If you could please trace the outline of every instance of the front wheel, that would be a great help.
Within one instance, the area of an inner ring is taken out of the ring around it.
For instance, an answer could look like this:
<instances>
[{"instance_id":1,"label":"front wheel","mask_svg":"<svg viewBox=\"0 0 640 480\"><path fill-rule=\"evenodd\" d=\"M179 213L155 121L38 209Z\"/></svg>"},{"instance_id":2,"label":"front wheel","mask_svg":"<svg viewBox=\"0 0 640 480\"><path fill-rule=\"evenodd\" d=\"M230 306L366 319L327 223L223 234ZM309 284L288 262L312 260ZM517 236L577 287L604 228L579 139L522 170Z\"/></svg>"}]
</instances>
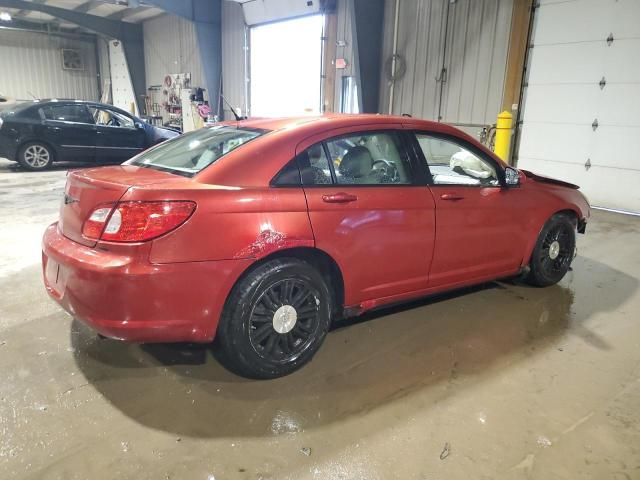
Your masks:
<instances>
[{"instance_id":1,"label":"front wheel","mask_svg":"<svg viewBox=\"0 0 640 480\"><path fill-rule=\"evenodd\" d=\"M18 162L24 167L29 170L35 171L47 169L53 162L54 155L51 147L43 143L37 142L30 142L24 145L23 145L18 154Z\"/></svg>"},{"instance_id":2,"label":"front wheel","mask_svg":"<svg viewBox=\"0 0 640 480\"><path fill-rule=\"evenodd\" d=\"M530 272L525 281L536 286L550 286L560 281L568 271L574 257L576 241L575 236L575 227L569 216L557 214L550 218L543 228L536 243L530 262Z\"/></svg>"},{"instance_id":3,"label":"front wheel","mask_svg":"<svg viewBox=\"0 0 640 480\"><path fill-rule=\"evenodd\" d=\"M306 262L292 258L282 258L269 261L259 266L239 281L232 291L221 318L216 338L216 353L222 364L230 370L245 377L263 379L280 377L291 373L310 361L322 343L329 329L333 300L325 281L318 271Z\"/></svg>"}]
</instances>

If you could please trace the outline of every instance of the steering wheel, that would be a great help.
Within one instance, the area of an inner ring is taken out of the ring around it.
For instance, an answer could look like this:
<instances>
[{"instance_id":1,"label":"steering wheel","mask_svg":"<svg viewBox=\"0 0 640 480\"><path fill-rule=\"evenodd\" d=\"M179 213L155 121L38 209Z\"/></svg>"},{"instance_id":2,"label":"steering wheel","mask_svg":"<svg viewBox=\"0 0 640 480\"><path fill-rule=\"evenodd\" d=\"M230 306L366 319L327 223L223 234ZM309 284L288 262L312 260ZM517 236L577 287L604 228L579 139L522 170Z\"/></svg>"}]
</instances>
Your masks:
<instances>
[{"instance_id":1,"label":"steering wheel","mask_svg":"<svg viewBox=\"0 0 640 480\"><path fill-rule=\"evenodd\" d=\"M381 183L397 183L399 179L399 173L397 168L393 162L383 159L379 159L374 161L372 169L379 176Z\"/></svg>"},{"instance_id":2,"label":"steering wheel","mask_svg":"<svg viewBox=\"0 0 640 480\"><path fill-rule=\"evenodd\" d=\"M112 116L106 124L108 126L119 126L119 124Z\"/></svg>"}]
</instances>

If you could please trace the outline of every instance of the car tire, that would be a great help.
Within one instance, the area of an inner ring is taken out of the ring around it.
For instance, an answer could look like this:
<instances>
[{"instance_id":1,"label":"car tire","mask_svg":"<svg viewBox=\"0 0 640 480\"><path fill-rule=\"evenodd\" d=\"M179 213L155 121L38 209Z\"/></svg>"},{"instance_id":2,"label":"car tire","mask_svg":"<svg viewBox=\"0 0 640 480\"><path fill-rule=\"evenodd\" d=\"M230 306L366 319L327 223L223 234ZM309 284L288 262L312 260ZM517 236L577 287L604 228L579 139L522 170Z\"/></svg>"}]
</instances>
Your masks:
<instances>
[{"instance_id":1,"label":"car tire","mask_svg":"<svg viewBox=\"0 0 640 480\"><path fill-rule=\"evenodd\" d=\"M17 160L20 165L26 169L32 171L40 171L49 168L53 162L54 158L54 153L51 147L45 143L37 142L28 142L19 149Z\"/></svg>"},{"instance_id":2,"label":"car tire","mask_svg":"<svg viewBox=\"0 0 640 480\"><path fill-rule=\"evenodd\" d=\"M539 235L530 260L530 271L525 279L529 284L542 287L553 285L560 281L568 271L574 257L576 241L575 234L575 224L567 215L556 214L547 221Z\"/></svg>"},{"instance_id":3,"label":"car tire","mask_svg":"<svg viewBox=\"0 0 640 480\"><path fill-rule=\"evenodd\" d=\"M265 262L242 277L233 289L226 303L217 331L214 350L219 361L229 370L242 376L257 379L269 379L287 375L297 370L310 361L321 345L329 329L333 307L333 298L321 274L309 263L293 258L279 258Z\"/></svg>"}]
</instances>

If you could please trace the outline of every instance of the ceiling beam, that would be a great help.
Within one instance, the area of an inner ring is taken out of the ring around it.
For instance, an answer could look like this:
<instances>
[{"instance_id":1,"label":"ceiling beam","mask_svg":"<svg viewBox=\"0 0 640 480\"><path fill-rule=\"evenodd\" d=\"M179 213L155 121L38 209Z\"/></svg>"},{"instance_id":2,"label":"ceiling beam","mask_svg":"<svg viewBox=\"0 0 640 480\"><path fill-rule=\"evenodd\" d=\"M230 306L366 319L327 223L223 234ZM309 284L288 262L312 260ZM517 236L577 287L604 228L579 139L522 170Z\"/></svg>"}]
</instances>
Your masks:
<instances>
[{"instance_id":1,"label":"ceiling beam","mask_svg":"<svg viewBox=\"0 0 640 480\"><path fill-rule=\"evenodd\" d=\"M82 13L87 13L96 8L106 2L104 2L100 0L91 0L81 4L72 10Z\"/></svg>"},{"instance_id":2,"label":"ceiling beam","mask_svg":"<svg viewBox=\"0 0 640 480\"><path fill-rule=\"evenodd\" d=\"M150 8L145 6L140 6L133 8L125 8L122 10L114 13L106 17L106 18L114 20L125 20L130 17L135 15L135 14L150 10Z\"/></svg>"},{"instance_id":3,"label":"ceiling beam","mask_svg":"<svg viewBox=\"0 0 640 480\"><path fill-rule=\"evenodd\" d=\"M30 10L23 9L23 10L18 11L15 16L18 17L23 17L27 15L30 11ZM43 4L47 3L47 0L32 0L35 2L33 3L38 3Z\"/></svg>"}]
</instances>

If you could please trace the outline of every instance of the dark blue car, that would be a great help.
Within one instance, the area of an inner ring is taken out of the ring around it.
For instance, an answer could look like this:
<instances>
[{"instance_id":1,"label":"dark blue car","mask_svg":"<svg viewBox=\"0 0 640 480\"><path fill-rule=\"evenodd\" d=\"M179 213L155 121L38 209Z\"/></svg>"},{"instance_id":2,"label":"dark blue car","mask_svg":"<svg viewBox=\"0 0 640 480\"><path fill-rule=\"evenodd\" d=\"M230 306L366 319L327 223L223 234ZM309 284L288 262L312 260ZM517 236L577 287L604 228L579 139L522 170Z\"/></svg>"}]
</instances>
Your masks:
<instances>
[{"instance_id":1,"label":"dark blue car","mask_svg":"<svg viewBox=\"0 0 640 480\"><path fill-rule=\"evenodd\" d=\"M0 113L0 156L16 161L29 170L42 170L48 168L55 161L74 161L102 163L116 163L124 161L161 142L179 135L176 131L151 125L125 111L113 106L94 102L71 100L41 100L5 107Z\"/></svg>"}]
</instances>

